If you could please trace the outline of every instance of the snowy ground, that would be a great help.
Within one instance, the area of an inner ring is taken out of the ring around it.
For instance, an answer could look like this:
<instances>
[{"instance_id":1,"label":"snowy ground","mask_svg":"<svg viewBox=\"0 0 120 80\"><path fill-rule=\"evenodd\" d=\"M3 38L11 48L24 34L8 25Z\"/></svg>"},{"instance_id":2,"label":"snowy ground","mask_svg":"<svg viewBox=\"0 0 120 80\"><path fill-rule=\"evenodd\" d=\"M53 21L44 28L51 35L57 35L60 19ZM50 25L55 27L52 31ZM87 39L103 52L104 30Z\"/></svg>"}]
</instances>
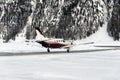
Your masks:
<instances>
[{"instance_id":1,"label":"snowy ground","mask_svg":"<svg viewBox=\"0 0 120 80\"><path fill-rule=\"evenodd\" d=\"M43 55L25 56L16 56L0 57L0 80L119 80L120 78L120 51L118 50L111 50L111 51L93 52L86 53L72 54L53 54Z\"/></svg>"},{"instance_id":2,"label":"snowy ground","mask_svg":"<svg viewBox=\"0 0 120 80\"><path fill-rule=\"evenodd\" d=\"M107 30L106 32L107 28L107 24L106 22L102 28L100 27L98 31L94 34L89 37L85 38L86 39L78 40L74 41L73 46L72 45L70 50L91 50L106 49L110 49L112 48L113 50L113 47L103 47L104 46L109 46L120 47L120 42L118 41L113 41L113 39L109 36L108 35ZM8 43L0 43L0 53L5 52L15 53L28 52L42 52L44 51L45 53L46 49L41 46L41 45L37 43L33 40L34 41L25 42L25 38L24 37L20 37L20 36L16 38L16 41L12 41L12 40ZM66 51L64 50L58 49L56 51ZM99 46L103 46L102 47L98 47ZM50 51L54 51L55 50L52 50ZM0 42L2 41L1 39ZM96 47L94 46L98 46Z\"/></svg>"},{"instance_id":3,"label":"snowy ground","mask_svg":"<svg viewBox=\"0 0 120 80\"><path fill-rule=\"evenodd\" d=\"M39 44L35 42L30 42L32 41L28 42L22 41L23 42L19 41L21 42L16 42L2 43L0 45L0 54L3 53L7 52L8 53L21 53L36 52L47 52L47 49L43 47ZM74 43L70 48L70 51L74 51L78 50L76 51L80 50L78 51L83 50L94 50L109 49L115 49L116 46L120 46L120 42L106 42L102 43L104 42L100 43L86 42L77 42L77 41L75 42ZM59 52L62 51L66 51L66 49L51 49L51 52L55 52L55 51ZM98 47L99 46L108 46L108 47ZM110 46L112 46L114 47L109 47ZM76 45L76 42L78 43Z\"/></svg>"},{"instance_id":4,"label":"snowy ground","mask_svg":"<svg viewBox=\"0 0 120 80\"><path fill-rule=\"evenodd\" d=\"M65 53L55 54L51 54L43 55L45 54L37 55L29 55L9 56L0 56L0 80L119 80L120 78L120 53L119 47L117 47L117 50L113 50L116 48L114 47L94 47L95 45L110 46L119 46L120 43L118 42L104 42L99 43L95 42L86 42L82 41L78 43L78 41L76 41L75 40L74 45L71 49L71 51L82 50L95 50L108 49L112 49L107 51L103 51L91 52L87 51L83 53L84 52ZM4 54L4 52L8 52L17 54L20 53L27 53L32 52L33 54L36 52L46 52L46 49L42 47L37 43L31 41L29 42L23 42L19 41L17 42L1 43L0 48L0 54ZM57 49L56 51L61 52L61 50L61 49ZM66 51L64 50L62 50L62 51ZM51 50L54 51L56 50Z\"/></svg>"},{"instance_id":5,"label":"snowy ground","mask_svg":"<svg viewBox=\"0 0 120 80\"><path fill-rule=\"evenodd\" d=\"M102 27L104 28L100 28L100 30L91 36L85 39L81 40L74 41L73 46L71 46L71 52L69 53L63 53L60 51L67 51L62 49L52 50L51 49L51 53L54 52L60 52L62 53L60 54L49 54L45 53L48 55L41 54L41 55L28 55L8 56L0 56L0 80L119 80L120 78L120 42L118 41L113 41L111 37L108 36L106 31L106 27ZM0 55L3 54L8 53L8 54L12 53L17 54L22 53L24 54L29 53L35 53L46 52L46 49L41 46L40 44L36 43L33 41L25 42L25 40L22 41L22 40L17 39L17 41L11 41L8 43L0 43ZM83 50L87 52L77 52L72 53L72 51L78 51L77 50L81 51ZM106 51L105 51L102 49L111 49ZM94 52L94 50L100 50L102 51L98 51ZM91 50L90 52L88 51Z\"/></svg>"}]
</instances>

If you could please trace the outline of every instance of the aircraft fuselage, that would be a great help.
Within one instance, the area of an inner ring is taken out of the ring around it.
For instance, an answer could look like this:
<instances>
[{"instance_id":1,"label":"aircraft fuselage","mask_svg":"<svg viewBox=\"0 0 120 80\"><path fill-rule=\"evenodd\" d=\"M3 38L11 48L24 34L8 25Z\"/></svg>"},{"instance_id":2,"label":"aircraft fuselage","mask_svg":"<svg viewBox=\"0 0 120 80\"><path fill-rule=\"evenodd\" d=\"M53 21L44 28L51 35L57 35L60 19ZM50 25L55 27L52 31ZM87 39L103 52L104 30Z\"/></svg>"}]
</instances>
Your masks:
<instances>
[{"instance_id":1,"label":"aircraft fuselage","mask_svg":"<svg viewBox=\"0 0 120 80\"><path fill-rule=\"evenodd\" d=\"M36 42L41 44L43 47L50 48L60 48L68 45L56 42L52 42L40 41L36 41Z\"/></svg>"}]
</instances>

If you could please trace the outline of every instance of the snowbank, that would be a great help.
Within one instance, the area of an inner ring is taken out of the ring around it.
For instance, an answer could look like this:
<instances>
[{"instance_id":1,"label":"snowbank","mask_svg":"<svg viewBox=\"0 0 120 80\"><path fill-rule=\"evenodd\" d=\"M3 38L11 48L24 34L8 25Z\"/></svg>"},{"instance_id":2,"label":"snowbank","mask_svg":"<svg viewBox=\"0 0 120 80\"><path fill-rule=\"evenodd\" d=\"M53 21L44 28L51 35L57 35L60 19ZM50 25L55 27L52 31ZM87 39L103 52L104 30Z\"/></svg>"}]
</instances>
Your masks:
<instances>
[{"instance_id":1,"label":"snowbank","mask_svg":"<svg viewBox=\"0 0 120 80\"><path fill-rule=\"evenodd\" d=\"M112 37L109 36L107 32L107 23L106 23L102 26L104 27L99 27L99 30L95 33L88 37L79 41L79 40L77 41L82 42L114 42Z\"/></svg>"}]
</instances>

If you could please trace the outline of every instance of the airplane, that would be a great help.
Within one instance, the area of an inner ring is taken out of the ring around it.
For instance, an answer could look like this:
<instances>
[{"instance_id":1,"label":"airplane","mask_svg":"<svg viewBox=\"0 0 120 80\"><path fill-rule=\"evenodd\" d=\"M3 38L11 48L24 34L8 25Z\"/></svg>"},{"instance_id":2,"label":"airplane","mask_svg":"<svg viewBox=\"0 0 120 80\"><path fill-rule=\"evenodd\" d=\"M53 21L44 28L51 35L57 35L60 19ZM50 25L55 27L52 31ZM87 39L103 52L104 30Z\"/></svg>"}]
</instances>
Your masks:
<instances>
[{"instance_id":1,"label":"airplane","mask_svg":"<svg viewBox=\"0 0 120 80\"><path fill-rule=\"evenodd\" d=\"M72 42L68 41L63 40L65 39L59 39L55 38L54 40L54 38L50 38L44 37L43 33L41 31L38 27L35 28L37 36L35 37L37 38L36 42L40 44L44 47L47 48L47 52L50 52L50 47L51 49L62 48L67 49L67 53L68 52L70 51L70 47L72 44Z\"/></svg>"}]
</instances>

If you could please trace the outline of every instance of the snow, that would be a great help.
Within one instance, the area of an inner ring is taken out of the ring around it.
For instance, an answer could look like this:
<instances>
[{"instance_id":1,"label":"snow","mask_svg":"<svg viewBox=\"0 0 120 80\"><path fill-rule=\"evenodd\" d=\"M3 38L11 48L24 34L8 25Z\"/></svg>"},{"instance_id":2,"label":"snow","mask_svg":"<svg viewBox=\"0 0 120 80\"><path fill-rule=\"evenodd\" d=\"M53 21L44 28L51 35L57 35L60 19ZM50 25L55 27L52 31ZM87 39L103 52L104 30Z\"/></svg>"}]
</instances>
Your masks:
<instances>
[{"instance_id":1,"label":"snow","mask_svg":"<svg viewBox=\"0 0 120 80\"><path fill-rule=\"evenodd\" d=\"M3 16L4 16L5 12L4 8L2 6L3 10L2 13L0 17L0 23Z\"/></svg>"},{"instance_id":2,"label":"snow","mask_svg":"<svg viewBox=\"0 0 120 80\"><path fill-rule=\"evenodd\" d=\"M118 41L113 41L113 39L112 38L108 36L107 29L107 21L102 28L101 26L98 31L89 37L86 38L81 40L74 41L72 46L71 47L70 51L77 51L79 50L80 52L67 53L63 53L60 51L67 51L64 49L55 49L57 50L52 49L50 53L45 55L43 54L28 55L10 56L0 56L0 71L1 71L0 75L0 79L3 80L119 80L120 78L120 52L120 42ZM16 54L21 53L33 53L33 54L37 52L38 53L46 52L46 48L44 48L39 44L34 41L36 40L26 40L24 36L25 33L20 33L16 40L14 41L11 40L7 43L1 43L4 41L0 40L0 54L2 54L9 53L7 54L14 53ZM23 32L27 32L25 31L27 27L27 26L31 25L31 21L33 16L33 12L29 17L25 28ZM32 10L34 11L36 0L31 1L32 6ZM64 4L64 0L59 0L59 1L63 6ZM7 0L7 2L11 2L14 0ZM4 10L1 15L0 20L3 14L4 16ZM101 51L104 49L110 49L106 51ZM95 50L102 50L100 51L93 51ZM51 52L53 52L58 52L55 54ZM56 54L60 52L62 54ZM46 11L48 9L45 9L45 13ZM82 52L83 50L87 52ZM40 0L41 2L42 4L42 0Z\"/></svg>"},{"instance_id":3,"label":"snow","mask_svg":"<svg viewBox=\"0 0 120 80\"><path fill-rule=\"evenodd\" d=\"M69 53L65 53L57 54L51 53L53 54L45 54L47 55L42 54L36 55L8 56L0 56L0 71L1 71L0 75L0 79L3 80L119 80L120 78L120 55L120 51L119 49L115 50L111 49L112 50L103 51L89 52L84 52L75 53L77 52ZM105 27L101 27L100 30L90 37L83 40L74 41L74 44L72 48L71 47L71 51L78 50L91 50L106 49L110 48L109 49L112 47L106 47L108 48L102 47L93 47L96 45L101 45L105 46L109 44L119 46L120 44L119 42L116 42L111 39L105 32ZM33 52L33 54L36 52L46 52L46 49L44 48L39 44L34 41L36 40L28 41L26 39L26 41L19 39L20 40L12 41L12 40L7 43L1 43L0 48L0 54L4 54L4 52L13 53L26 53ZM56 51L61 51L61 49L57 49ZM98 35L102 35L104 36L99 36L99 38L97 38ZM94 38L94 44L93 42L92 38L93 40ZM105 40L100 40L103 39ZM56 50L51 50L54 51Z\"/></svg>"},{"instance_id":4,"label":"snow","mask_svg":"<svg viewBox=\"0 0 120 80\"><path fill-rule=\"evenodd\" d=\"M20 32L16 38L16 41L25 41L27 39L25 38L27 27L28 27L32 25L33 13L35 11L36 5L36 0L32 0L31 2L32 8L32 12L30 16L29 15L28 20L24 28L21 32L21 34Z\"/></svg>"},{"instance_id":5,"label":"snow","mask_svg":"<svg viewBox=\"0 0 120 80\"><path fill-rule=\"evenodd\" d=\"M84 41L97 42L114 42L112 37L109 36L107 32L107 22L102 26L104 27L99 27L99 30L94 34L89 37L88 37L85 39L84 39L80 41Z\"/></svg>"},{"instance_id":6,"label":"snow","mask_svg":"<svg viewBox=\"0 0 120 80\"><path fill-rule=\"evenodd\" d=\"M113 41L113 39L112 38L108 36L108 34L106 30L107 26L106 28L107 23L105 23L103 27L99 27L101 28L94 34L89 37L88 37L85 39L74 41L73 40L73 44L70 49L71 51L75 50L73 51L78 50L93 50L108 49L115 49L114 47L118 46L120 46L120 42L118 41ZM24 38L20 36L18 36L16 41L12 41L12 39L10 42L6 43L1 43L0 48L0 52L16 53L25 52L46 52L46 48L44 48L39 44L34 41L36 40L33 40L29 41ZM55 50L53 49L50 51L67 51L64 49L59 49ZM115 46L113 47L106 47L107 46ZM98 46L102 46L103 47L98 47Z\"/></svg>"},{"instance_id":7,"label":"snow","mask_svg":"<svg viewBox=\"0 0 120 80\"><path fill-rule=\"evenodd\" d=\"M8 52L15 53L28 52L39 52L44 50L45 52L45 48L41 47L41 45L36 43L37 42L28 41L30 42L25 41L27 42L23 41L19 41L22 39L18 40L15 42L11 41L8 43L1 43L0 48L0 52Z\"/></svg>"},{"instance_id":8,"label":"snow","mask_svg":"<svg viewBox=\"0 0 120 80\"><path fill-rule=\"evenodd\" d=\"M6 0L6 3L13 3L15 1L13 0Z\"/></svg>"},{"instance_id":9,"label":"snow","mask_svg":"<svg viewBox=\"0 0 120 80\"><path fill-rule=\"evenodd\" d=\"M120 78L120 53L119 55L120 51L119 49L117 50L102 51L92 52L84 52L74 53L76 52L71 53L67 53L55 54L54 53L45 55L43 54L39 55L15 56L0 56L0 71L1 71L0 75L0 79L3 80L119 80ZM98 38L96 38L94 37L98 35L99 34L103 35L101 34L105 29L101 28L95 35L83 40L76 41L75 40L74 45L71 49L71 51L76 50L85 50L106 49L103 47L93 47L97 45L108 46L119 46L120 44L120 43L116 41L116 42L109 39L111 37L105 36L105 35ZM19 39L20 40L15 41L11 41L8 43L1 43L0 48L0 54L4 54L4 52L17 53L26 53L33 52L33 54L36 52L46 52L46 49L44 48L40 45L33 41L26 41L26 42ZM61 50L61 49L57 49L56 51L62 51ZM94 42L90 42L93 41L92 39L94 39ZM104 40L100 40L104 38ZM91 39L91 41L89 41L90 39ZM109 47L105 48L108 49L108 48ZM51 51L55 51L55 50L53 50ZM107 41L108 39L108 43Z\"/></svg>"},{"instance_id":10,"label":"snow","mask_svg":"<svg viewBox=\"0 0 120 80\"><path fill-rule=\"evenodd\" d=\"M1 71L0 75L0 79L3 80L119 80L120 78L120 53L119 55L120 51L118 50L114 51L110 51L94 52L74 54L52 54L44 55L26 56L18 56L4 57L0 57L0 71Z\"/></svg>"},{"instance_id":11,"label":"snow","mask_svg":"<svg viewBox=\"0 0 120 80\"><path fill-rule=\"evenodd\" d=\"M94 34L89 37L88 37L84 39L75 41L74 44L78 45L80 46L75 46L74 49L79 49L84 50L82 49L86 50L90 50L93 49L91 50L96 49L102 49L107 48L105 49L110 49L114 47L120 47L120 42L118 41L114 41L112 37L109 36L106 30L107 30L107 23L105 23L102 28L101 26L98 31ZM100 47L101 46L103 47Z\"/></svg>"}]
</instances>

